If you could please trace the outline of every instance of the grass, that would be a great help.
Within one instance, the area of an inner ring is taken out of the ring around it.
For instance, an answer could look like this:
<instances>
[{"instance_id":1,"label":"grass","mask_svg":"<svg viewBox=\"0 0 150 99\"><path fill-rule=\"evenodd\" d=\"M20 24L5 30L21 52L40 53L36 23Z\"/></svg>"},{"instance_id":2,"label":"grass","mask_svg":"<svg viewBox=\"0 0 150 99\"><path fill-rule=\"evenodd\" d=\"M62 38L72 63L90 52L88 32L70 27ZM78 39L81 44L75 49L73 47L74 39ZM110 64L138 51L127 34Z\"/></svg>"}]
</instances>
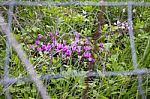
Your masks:
<instances>
[{"instance_id":1,"label":"grass","mask_svg":"<svg viewBox=\"0 0 150 99\"><path fill-rule=\"evenodd\" d=\"M67 40L68 43L70 43L71 35L66 35L72 33L72 31L76 31L80 32L84 36L88 36L90 40L90 36L95 30L95 20L98 20L96 15L100 7L88 6L74 6L72 5L70 6L47 7L41 6L37 7L23 6L18 6L14 8L12 31L14 35L23 48L26 52L30 60L34 66L39 76L45 74L51 74L63 72L82 71L84 70L88 63L84 62L79 65L73 65L71 61L64 65L62 63L62 59L58 57L55 57L52 62L47 54L34 52L29 49L29 45L34 43L36 37L39 33L47 36L49 32L59 31L59 36L60 40ZM105 23L102 29L103 32L100 37L99 42L103 42L107 51L105 51L100 55L95 67L97 71L101 71L104 66L106 67L106 71L118 71L133 70L131 52L128 31L120 30L113 24L118 20L122 22L127 22L127 12L122 13L124 8L126 12L128 7L122 6L120 7L106 7L105 19ZM90 99L128 99L126 98L134 99L140 97L137 88L137 76L114 76L110 77L99 77L95 78L93 82L88 85L90 85L88 94ZM150 23L150 12L149 7L133 7L134 10L133 15L133 24L137 57L137 59L140 68L149 68L150 56L149 52L150 42L149 44L150 33L149 29ZM48 90L50 96L54 99L69 99L73 97L78 99L82 97L82 93L85 88L84 77L63 77L65 78L47 80L43 81ZM13 99L22 98L29 98L33 99L35 98L40 99L39 93L36 89L35 85L32 83L19 82L21 83L14 84L9 87L10 92L13 98ZM10 77L27 76L26 70L23 67L23 65L14 51L10 49L11 56L10 59L10 69ZM4 69L3 71L5 52L5 39L4 35L0 35L0 58L3 60L0 60L0 75L3 75ZM149 81L149 74L144 74L146 75L142 75L143 81L142 85L145 94L148 98L150 94ZM0 92L4 89L0 86ZM4 13L8 9L3 9ZM0 96L4 98L4 93ZM144 0L148 2L150 0ZM65 34L65 36L61 36ZM108 0L113 1L115 0ZM140 0L133 0L138 1ZM122 32L123 34L119 33Z\"/></svg>"}]
</instances>

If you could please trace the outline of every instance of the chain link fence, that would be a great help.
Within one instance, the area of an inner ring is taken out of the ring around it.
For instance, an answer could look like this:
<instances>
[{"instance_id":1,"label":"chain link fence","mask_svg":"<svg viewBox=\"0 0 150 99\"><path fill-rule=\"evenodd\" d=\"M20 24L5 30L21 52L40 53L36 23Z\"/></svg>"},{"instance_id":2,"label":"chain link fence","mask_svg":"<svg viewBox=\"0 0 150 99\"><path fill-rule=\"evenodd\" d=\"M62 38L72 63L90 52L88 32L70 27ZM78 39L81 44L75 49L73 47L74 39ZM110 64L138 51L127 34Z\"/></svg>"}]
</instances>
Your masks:
<instances>
[{"instance_id":1,"label":"chain link fence","mask_svg":"<svg viewBox=\"0 0 150 99\"><path fill-rule=\"evenodd\" d=\"M139 69L138 66L136 52L134 40L133 26L132 17L133 17L132 8L134 6L150 6L150 3L148 2L134 2L130 1L126 2L89 2L91 1L83 2L77 1L61 2L41 1L34 2L26 1L17 1L11 0L13 1L4 1L0 2L0 6L7 6L9 7L8 14L8 24L4 22L3 18L4 17L0 16L0 23L2 30L2 32L6 34L7 35L6 44L6 53L4 71L4 76L0 81L0 85L1 83L4 87L4 91L3 91L5 94L7 99L11 99L8 88L10 86L8 85L14 84L18 82L28 82L33 81L36 85L39 92L40 92L43 99L50 99L50 98L47 93L45 88L41 82L40 80L58 79L61 78L65 77L82 76L86 77L89 76L105 77L116 76L120 75L127 76L135 75L137 76L138 84L138 90L143 99L146 99L146 97L143 91L142 84L142 75L150 73L150 70L146 68L143 68ZM26 6L64 6L69 5L88 6L126 6L129 8L127 9L128 15L128 22L129 26L128 31L130 40L130 44L132 57L133 67L135 69L128 71L115 71L95 72L90 72L87 76L87 72L83 71L79 72L68 72L56 74L47 74L42 76L38 78L36 73L32 65L27 58L25 53L22 50L19 44L12 35L11 32L12 30L13 10L15 6L21 6L19 5ZM10 54L9 49L11 45L13 47L23 63L25 64L25 67L28 72L30 75L30 77L28 78L23 77L25 78L20 77L14 78L9 77L9 62Z\"/></svg>"}]
</instances>

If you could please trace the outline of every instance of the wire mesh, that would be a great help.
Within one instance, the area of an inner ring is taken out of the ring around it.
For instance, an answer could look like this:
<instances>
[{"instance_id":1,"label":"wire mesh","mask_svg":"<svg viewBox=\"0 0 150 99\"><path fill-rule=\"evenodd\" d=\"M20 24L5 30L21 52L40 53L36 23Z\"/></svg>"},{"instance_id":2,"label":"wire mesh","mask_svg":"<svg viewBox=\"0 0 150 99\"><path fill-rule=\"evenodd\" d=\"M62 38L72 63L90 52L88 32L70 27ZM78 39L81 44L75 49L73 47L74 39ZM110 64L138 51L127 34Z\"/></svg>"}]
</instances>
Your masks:
<instances>
[{"instance_id":1,"label":"wire mesh","mask_svg":"<svg viewBox=\"0 0 150 99\"><path fill-rule=\"evenodd\" d=\"M146 97L144 94L142 87L142 79L141 75L150 73L150 70L146 68L140 69L138 69L137 59L135 46L134 42L133 25L132 19L133 15L132 10L132 6L150 6L150 3L148 2L131 2L133 1L125 2L88 2L90 1L84 2L77 1L65 2L60 2L42 1L37 2L25 1L16 1L12 0L14 1L2 1L0 2L0 6L9 6L8 15L8 27L9 31L11 31L12 19L13 10L14 6L20 6L18 5L29 6L63 6L70 5L89 6L128 6L128 21L129 27L128 29L130 40L132 59L134 70L128 71L115 71L97 72L91 72L87 74L88 73L83 71L79 72L79 71L61 73L59 74L47 74L40 77L37 79L42 80L57 79L67 77L71 77L78 76L85 77L89 76L90 77L96 76L100 77L113 76L121 75L124 76L128 75L129 76L133 75L137 75L138 83L138 90L142 97L142 99L146 99ZM3 84L4 86L4 91L6 94L7 99L11 99L9 92L9 90L7 90L7 86L8 88L10 84L13 84L19 82L30 82L33 80L29 78L31 77L27 77L19 78L21 77L13 78L14 77L10 78L8 75L9 75L9 56L10 58L9 51L10 44L8 40L8 39L12 39L8 37L7 39L6 46L6 53L5 62L4 77L5 78L1 79L0 84ZM46 93L42 93L43 95L43 98L47 98L49 97L44 97L44 94L46 94ZM21 51L20 54L24 55ZM20 58L23 57L25 56L21 56ZM37 90L41 90L40 88ZM27 65L26 63L25 65ZM36 81L35 82L36 84Z\"/></svg>"}]
</instances>

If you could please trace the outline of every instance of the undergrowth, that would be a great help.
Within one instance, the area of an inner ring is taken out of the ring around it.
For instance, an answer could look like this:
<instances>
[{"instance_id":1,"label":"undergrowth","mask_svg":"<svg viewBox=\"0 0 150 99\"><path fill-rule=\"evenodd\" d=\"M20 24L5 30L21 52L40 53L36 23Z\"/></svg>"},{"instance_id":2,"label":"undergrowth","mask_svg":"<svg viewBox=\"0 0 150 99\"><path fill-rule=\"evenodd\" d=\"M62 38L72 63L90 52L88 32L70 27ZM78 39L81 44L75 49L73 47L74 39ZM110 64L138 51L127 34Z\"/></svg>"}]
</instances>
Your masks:
<instances>
[{"instance_id":1,"label":"undergrowth","mask_svg":"<svg viewBox=\"0 0 150 99\"><path fill-rule=\"evenodd\" d=\"M69 55L70 56L67 62L64 58L54 51L55 55L51 56L50 54L43 51L32 50L31 45L35 44L37 38L39 34L48 38L41 40L43 45L46 42L52 42L49 36L50 32L54 33L58 32L57 39L61 43L65 40L67 45L71 44L74 40L73 36L75 32L79 33L83 42L87 39L91 41L91 48L92 50L93 43L91 35L96 29L95 25L98 19L96 16L100 8L96 6L78 6L70 5L68 6L48 7L42 6L34 7L28 6L18 6L14 8L13 21L12 28L12 32L15 37L25 51L27 55L37 72L39 76L47 74L54 74L66 72L83 71L87 70L88 61L77 61L77 53ZM103 51L100 53L94 53L95 62L94 67L94 71L98 72L111 71L126 71L133 70L131 51L129 39L127 19L127 6L122 6L118 7L106 7L105 18L105 23L102 27L102 32L98 40L98 44L102 43L104 47ZM128 99L126 98L134 99L139 97L139 93L137 90L138 83L137 76L123 76L119 76L103 77L95 77L93 81L89 83L88 96L91 99ZM135 44L137 57L137 61L140 68L149 68L150 60L150 33L149 29L150 23L150 7L139 7L135 6L137 7L133 7L133 27L135 39ZM82 93L86 86L84 81L84 77L62 77L64 78L45 80L43 82L46 87L48 92L52 99L73 99L72 98L78 99L82 97ZM9 89L11 96L15 99L19 98L40 99L40 95L36 88L34 84L30 82L18 82L18 83L10 85ZM9 73L10 77L28 77L27 73L22 63L12 48L10 48L10 62ZM0 75L4 75L5 48L6 48L5 44L6 40L5 35L0 35ZM149 81L149 74L144 74L146 75L142 75L143 81L142 85L145 94L148 98L150 94ZM0 90L2 93L0 97L4 98L3 88L0 85ZM7 12L7 8L3 7L2 10ZM4 77L0 76L0 80ZM150 0L144 0L148 2Z\"/></svg>"}]
</instances>

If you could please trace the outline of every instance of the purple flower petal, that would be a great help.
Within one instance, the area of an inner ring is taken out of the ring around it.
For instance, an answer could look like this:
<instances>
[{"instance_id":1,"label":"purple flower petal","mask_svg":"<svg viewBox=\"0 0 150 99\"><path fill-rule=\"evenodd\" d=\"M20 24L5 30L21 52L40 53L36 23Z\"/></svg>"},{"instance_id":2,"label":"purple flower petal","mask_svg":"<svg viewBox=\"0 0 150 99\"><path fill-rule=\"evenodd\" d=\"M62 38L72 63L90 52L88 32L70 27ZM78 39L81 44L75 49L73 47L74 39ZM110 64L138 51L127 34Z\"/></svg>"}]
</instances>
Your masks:
<instances>
[{"instance_id":1,"label":"purple flower petal","mask_svg":"<svg viewBox=\"0 0 150 99\"><path fill-rule=\"evenodd\" d=\"M85 52L84 51L83 56L87 58L91 57L91 53L89 52Z\"/></svg>"},{"instance_id":2,"label":"purple flower petal","mask_svg":"<svg viewBox=\"0 0 150 99\"><path fill-rule=\"evenodd\" d=\"M38 51L42 51L42 49L40 48L35 49Z\"/></svg>"},{"instance_id":3,"label":"purple flower petal","mask_svg":"<svg viewBox=\"0 0 150 99\"><path fill-rule=\"evenodd\" d=\"M89 57L88 60L89 62L94 63L96 61L91 57Z\"/></svg>"},{"instance_id":4,"label":"purple flower petal","mask_svg":"<svg viewBox=\"0 0 150 99\"><path fill-rule=\"evenodd\" d=\"M85 44L90 44L90 41L87 39L86 38Z\"/></svg>"},{"instance_id":5,"label":"purple flower petal","mask_svg":"<svg viewBox=\"0 0 150 99\"><path fill-rule=\"evenodd\" d=\"M44 52L47 48L47 46L43 44L41 48Z\"/></svg>"},{"instance_id":6,"label":"purple flower petal","mask_svg":"<svg viewBox=\"0 0 150 99\"><path fill-rule=\"evenodd\" d=\"M46 47L47 51L51 49L52 46L51 46L49 42L47 45L47 49Z\"/></svg>"},{"instance_id":7,"label":"purple flower petal","mask_svg":"<svg viewBox=\"0 0 150 99\"><path fill-rule=\"evenodd\" d=\"M91 49L91 47L89 46L84 46L83 50L84 49L86 51L92 50Z\"/></svg>"},{"instance_id":8,"label":"purple flower petal","mask_svg":"<svg viewBox=\"0 0 150 99\"><path fill-rule=\"evenodd\" d=\"M77 51L79 55L81 51L81 46L77 46L76 52Z\"/></svg>"},{"instance_id":9,"label":"purple flower petal","mask_svg":"<svg viewBox=\"0 0 150 99\"><path fill-rule=\"evenodd\" d=\"M37 39L35 43L37 44L35 45L37 45L41 44L40 43L39 39L38 41Z\"/></svg>"},{"instance_id":10,"label":"purple flower petal","mask_svg":"<svg viewBox=\"0 0 150 99\"><path fill-rule=\"evenodd\" d=\"M76 43L73 43L71 46L72 51L76 51L77 48Z\"/></svg>"},{"instance_id":11,"label":"purple flower petal","mask_svg":"<svg viewBox=\"0 0 150 99\"><path fill-rule=\"evenodd\" d=\"M80 36L78 32L74 32L75 38L75 42L78 42L79 40L79 38Z\"/></svg>"},{"instance_id":12,"label":"purple flower petal","mask_svg":"<svg viewBox=\"0 0 150 99\"><path fill-rule=\"evenodd\" d=\"M49 34L50 37L53 37L53 35L51 31Z\"/></svg>"},{"instance_id":13,"label":"purple flower petal","mask_svg":"<svg viewBox=\"0 0 150 99\"><path fill-rule=\"evenodd\" d=\"M88 59L89 63L90 62L93 60L90 56Z\"/></svg>"},{"instance_id":14,"label":"purple flower petal","mask_svg":"<svg viewBox=\"0 0 150 99\"><path fill-rule=\"evenodd\" d=\"M35 49L34 45L30 45L30 49L34 50Z\"/></svg>"},{"instance_id":15,"label":"purple flower petal","mask_svg":"<svg viewBox=\"0 0 150 99\"><path fill-rule=\"evenodd\" d=\"M75 51L76 50L76 46L72 46L72 50Z\"/></svg>"},{"instance_id":16,"label":"purple flower petal","mask_svg":"<svg viewBox=\"0 0 150 99\"><path fill-rule=\"evenodd\" d=\"M103 48L103 43L100 43L100 48Z\"/></svg>"},{"instance_id":17,"label":"purple flower petal","mask_svg":"<svg viewBox=\"0 0 150 99\"><path fill-rule=\"evenodd\" d=\"M68 56L72 55L71 54L71 50L68 50L64 53Z\"/></svg>"},{"instance_id":18,"label":"purple flower petal","mask_svg":"<svg viewBox=\"0 0 150 99\"><path fill-rule=\"evenodd\" d=\"M39 33L37 38L38 40L42 38L42 35L40 34Z\"/></svg>"},{"instance_id":19,"label":"purple flower petal","mask_svg":"<svg viewBox=\"0 0 150 99\"><path fill-rule=\"evenodd\" d=\"M66 58L66 55L64 54L62 54L62 58Z\"/></svg>"},{"instance_id":20,"label":"purple flower petal","mask_svg":"<svg viewBox=\"0 0 150 99\"><path fill-rule=\"evenodd\" d=\"M69 48L66 44L63 48L63 51L66 52Z\"/></svg>"},{"instance_id":21,"label":"purple flower petal","mask_svg":"<svg viewBox=\"0 0 150 99\"><path fill-rule=\"evenodd\" d=\"M62 49L63 48L63 44L59 43L57 43L57 49Z\"/></svg>"}]
</instances>

